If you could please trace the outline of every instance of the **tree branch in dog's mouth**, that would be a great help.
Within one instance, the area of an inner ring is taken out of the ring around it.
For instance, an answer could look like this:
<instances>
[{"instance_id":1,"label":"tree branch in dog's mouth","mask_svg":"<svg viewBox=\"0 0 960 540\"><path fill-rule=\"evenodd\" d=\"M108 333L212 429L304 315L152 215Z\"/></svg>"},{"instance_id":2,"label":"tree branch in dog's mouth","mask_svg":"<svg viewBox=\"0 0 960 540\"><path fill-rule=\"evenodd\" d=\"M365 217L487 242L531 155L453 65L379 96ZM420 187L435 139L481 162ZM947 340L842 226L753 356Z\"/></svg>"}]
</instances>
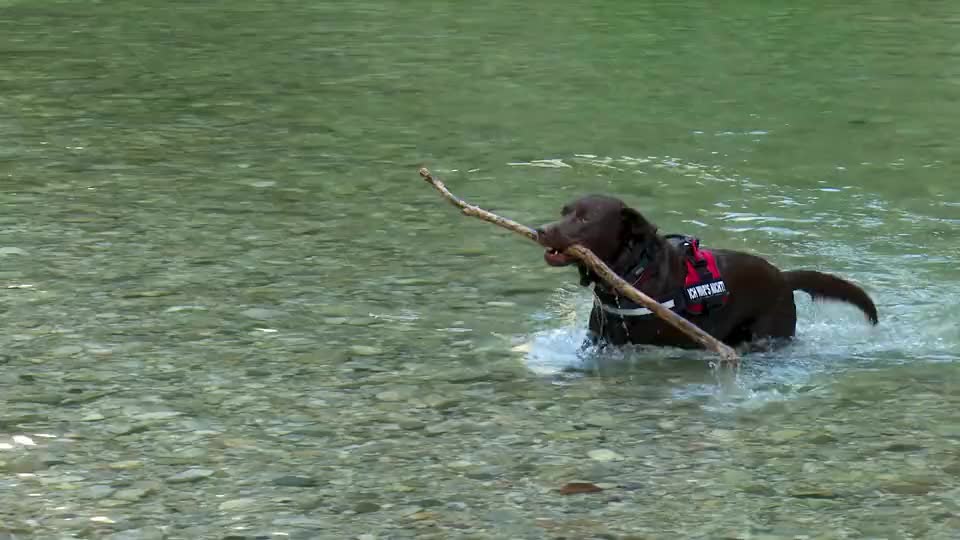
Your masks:
<instances>
[{"instance_id":1,"label":"tree branch in dog's mouth","mask_svg":"<svg viewBox=\"0 0 960 540\"><path fill-rule=\"evenodd\" d=\"M441 181L433 176L427 168L421 168L418 173L452 204L460 209L463 214L479 218L520 234L547 248L544 255L545 261L553 266L564 266L580 261L611 287L633 301L642 305L669 324L675 327L703 347L720 355L722 362L735 366L739 364L739 357L733 349L714 338L692 323L678 315L635 288L620 277L592 252L579 244L572 244L561 250L547 244L538 234L536 230L468 203L452 194Z\"/></svg>"}]
</instances>

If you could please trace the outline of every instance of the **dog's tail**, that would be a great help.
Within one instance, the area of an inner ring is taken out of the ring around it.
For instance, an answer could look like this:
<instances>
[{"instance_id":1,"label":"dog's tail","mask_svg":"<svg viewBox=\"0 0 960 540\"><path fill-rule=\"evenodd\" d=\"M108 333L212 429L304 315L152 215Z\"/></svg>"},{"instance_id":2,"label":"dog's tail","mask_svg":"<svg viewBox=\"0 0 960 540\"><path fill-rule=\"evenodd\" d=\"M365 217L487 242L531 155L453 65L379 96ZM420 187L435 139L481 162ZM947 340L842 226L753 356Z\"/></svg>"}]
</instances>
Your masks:
<instances>
[{"instance_id":1,"label":"dog's tail","mask_svg":"<svg viewBox=\"0 0 960 540\"><path fill-rule=\"evenodd\" d=\"M878 314L876 306L865 291L858 286L836 276L815 271L798 270L783 272L784 277L790 287L794 290L802 290L810 295L815 299L829 299L842 301L850 303L861 309L873 325L878 323Z\"/></svg>"}]
</instances>

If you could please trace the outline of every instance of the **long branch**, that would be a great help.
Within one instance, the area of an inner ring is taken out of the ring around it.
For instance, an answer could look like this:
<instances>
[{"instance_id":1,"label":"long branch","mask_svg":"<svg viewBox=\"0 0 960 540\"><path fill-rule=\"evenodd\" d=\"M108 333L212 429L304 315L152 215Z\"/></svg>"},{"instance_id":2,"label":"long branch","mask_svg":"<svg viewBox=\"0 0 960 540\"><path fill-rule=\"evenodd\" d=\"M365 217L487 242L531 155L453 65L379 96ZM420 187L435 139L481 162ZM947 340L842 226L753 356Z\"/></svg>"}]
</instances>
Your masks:
<instances>
[{"instance_id":1,"label":"long branch","mask_svg":"<svg viewBox=\"0 0 960 540\"><path fill-rule=\"evenodd\" d=\"M607 265L588 249L576 243L564 250L564 254L581 261L610 286L631 300L644 306L656 315L707 349L720 355L722 362L737 365L740 358L733 349L711 336L695 325L635 288L610 269ZM450 203L459 208L463 214L479 218L515 232L539 243L537 232L531 228L468 203L456 196L448 190L442 181L436 178L425 168L421 168L418 173L444 196Z\"/></svg>"}]
</instances>

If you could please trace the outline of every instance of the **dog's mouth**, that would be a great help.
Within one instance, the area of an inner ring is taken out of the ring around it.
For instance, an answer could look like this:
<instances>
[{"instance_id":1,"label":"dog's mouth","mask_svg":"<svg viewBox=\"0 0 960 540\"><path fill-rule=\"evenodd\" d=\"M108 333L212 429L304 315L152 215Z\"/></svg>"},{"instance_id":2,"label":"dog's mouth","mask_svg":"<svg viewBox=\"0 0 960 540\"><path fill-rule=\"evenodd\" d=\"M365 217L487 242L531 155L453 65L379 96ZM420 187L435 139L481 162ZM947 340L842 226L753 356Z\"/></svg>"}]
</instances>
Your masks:
<instances>
[{"instance_id":1,"label":"dog's mouth","mask_svg":"<svg viewBox=\"0 0 960 540\"><path fill-rule=\"evenodd\" d=\"M545 248L544 258L546 263L551 266L566 266L575 262L574 258L564 254L563 252L570 244L567 238L563 237L554 227L546 227L542 229L537 229L537 242Z\"/></svg>"},{"instance_id":2,"label":"dog's mouth","mask_svg":"<svg viewBox=\"0 0 960 540\"><path fill-rule=\"evenodd\" d=\"M575 262L575 259L556 249L551 248L547 248L544 254L544 258L547 264L554 266L566 266Z\"/></svg>"}]
</instances>

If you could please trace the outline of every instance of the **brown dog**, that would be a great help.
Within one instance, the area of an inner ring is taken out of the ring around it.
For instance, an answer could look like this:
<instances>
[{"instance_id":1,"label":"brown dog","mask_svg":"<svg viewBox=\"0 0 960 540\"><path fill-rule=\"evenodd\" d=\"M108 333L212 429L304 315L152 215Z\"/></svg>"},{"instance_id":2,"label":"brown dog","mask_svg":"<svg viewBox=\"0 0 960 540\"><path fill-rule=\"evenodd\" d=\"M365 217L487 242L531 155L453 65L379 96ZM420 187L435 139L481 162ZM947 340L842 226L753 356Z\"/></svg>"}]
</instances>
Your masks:
<instances>
[{"instance_id":1,"label":"brown dog","mask_svg":"<svg viewBox=\"0 0 960 540\"><path fill-rule=\"evenodd\" d=\"M537 230L539 242L546 248L545 261L552 266L564 266L576 262L561 252L574 243L590 249L614 271L641 291L674 310L716 338L732 346L748 343L765 344L794 337L797 315L792 291L803 290L816 299L830 299L848 302L862 310L874 325L878 320L877 309L867 293L859 287L836 276L814 271L781 271L760 257L737 251L700 249L695 238L658 235L656 226L618 198L590 194L562 208L562 218ZM645 309L634 304L607 288L592 272L578 263L582 285L595 284L596 303L591 313L589 325L592 343L613 345L642 344L691 348L698 346L691 339Z\"/></svg>"}]
</instances>

